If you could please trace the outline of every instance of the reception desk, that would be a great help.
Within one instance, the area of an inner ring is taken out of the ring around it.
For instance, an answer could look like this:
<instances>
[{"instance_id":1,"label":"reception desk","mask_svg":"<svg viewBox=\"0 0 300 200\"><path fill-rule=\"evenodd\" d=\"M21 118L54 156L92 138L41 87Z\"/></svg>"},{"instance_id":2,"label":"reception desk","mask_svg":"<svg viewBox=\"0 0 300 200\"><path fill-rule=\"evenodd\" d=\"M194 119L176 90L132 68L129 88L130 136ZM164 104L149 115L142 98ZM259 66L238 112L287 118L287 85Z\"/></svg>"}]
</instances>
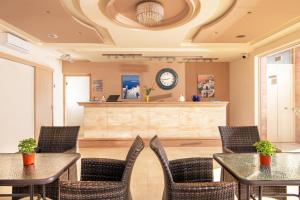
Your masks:
<instances>
[{"instance_id":1,"label":"reception desk","mask_svg":"<svg viewBox=\"0 0 300 200\"><path fill-rule=\"evenodd\" d=\"M80 102L79 105L84 106L84 124L83 128L84 138L94 139L98 138L99 139L132 139L138 134L144 138L150 138L156 135L162 138L178 138L213 139L219 139L220 135L217 127L226 125L226 109L228 102L144 102L112 102L110 103Z\"/></svg>"}]
</instances>

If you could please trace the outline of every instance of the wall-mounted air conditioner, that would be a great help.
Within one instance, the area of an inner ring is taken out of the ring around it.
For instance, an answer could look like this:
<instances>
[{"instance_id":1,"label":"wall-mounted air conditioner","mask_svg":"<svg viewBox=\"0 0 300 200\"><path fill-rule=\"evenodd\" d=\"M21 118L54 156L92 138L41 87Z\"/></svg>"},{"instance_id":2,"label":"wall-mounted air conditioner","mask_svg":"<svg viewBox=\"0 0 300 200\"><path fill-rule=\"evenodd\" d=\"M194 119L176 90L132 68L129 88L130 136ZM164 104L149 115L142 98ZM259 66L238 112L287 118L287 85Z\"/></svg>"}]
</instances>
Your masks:
<instances>
[{"instance_id":1,"label":"wall-mounted air conditioner","mask_svg":"<svg viewBox=\"0 0 300 200\"><path fill-rule=\"evenodd\" d=\"M29 52L32 48L32 44L29 42L21 38L10 33L5 32L1 32L3 33L0 33L0 44L14 49L17 50L24 52Z\"/></svg>"}]
</instances>

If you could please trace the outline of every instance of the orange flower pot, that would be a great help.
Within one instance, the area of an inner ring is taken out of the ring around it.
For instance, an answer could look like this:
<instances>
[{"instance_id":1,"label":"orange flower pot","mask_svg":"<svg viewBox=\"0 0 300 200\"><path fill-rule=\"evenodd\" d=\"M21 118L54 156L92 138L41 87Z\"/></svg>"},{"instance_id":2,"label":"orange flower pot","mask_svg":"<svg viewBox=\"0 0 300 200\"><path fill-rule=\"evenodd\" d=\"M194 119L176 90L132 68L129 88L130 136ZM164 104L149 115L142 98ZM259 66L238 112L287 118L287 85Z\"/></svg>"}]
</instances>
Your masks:
<instances>
[{"instance_id":1,"label":"orange flower pot","mask_svg":"<svg viewBox=\"0 0 300 200\"><path fill-rule=\"evenodd\" d=\"M271 165L272 157L271 156L267 156L260 154L260 164L266 166L270 166Z\"/></svg>"},{"instance_id":2,"label":"orange flower pot","mask_svg":"<svg viewBox=\"0 0 300 200\"><path fill-rule=\"evenodd\" d=\"M35 153L24 153L22 154L23 156L23 162L24 166L34 165L35 159Z\"/></svg>"}]
</instances>

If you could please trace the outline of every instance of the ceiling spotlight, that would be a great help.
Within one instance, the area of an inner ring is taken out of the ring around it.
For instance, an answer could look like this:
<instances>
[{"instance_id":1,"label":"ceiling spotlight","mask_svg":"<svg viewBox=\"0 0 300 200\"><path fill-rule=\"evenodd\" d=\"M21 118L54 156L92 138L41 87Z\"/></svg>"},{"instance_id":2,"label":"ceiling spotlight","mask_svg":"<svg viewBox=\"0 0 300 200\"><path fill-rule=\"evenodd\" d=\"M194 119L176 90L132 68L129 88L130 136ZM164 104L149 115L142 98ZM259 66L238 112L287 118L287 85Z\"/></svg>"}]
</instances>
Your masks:
<instances>
[{"instance_id":1,"label":"ceiling spotlight","mask_svg":"<svg viewBox=\"0 0 300 200\"><path fill-rule=\"evenodd\" d=\"M64 54L62 55L61 55L60 59L64 61L70 62L73 63L74 61L71 56L70 54Z\"/></svg>"},{"instance_id":2,"label":"ceiling spotlight","mask_svg":"<svg viewBox=\"0 0 300 200\"><path fill-rule=\"evenodd\" d=\"M52 33L48 33L50 34L47 34L48 38L53 39L57 39L58 37L58 35Z\"/></svg>"},{"instance_id":3,"label":"ceiling spotlight","mask_svg":"<svg viewBox=\"0 0 300 200\"><path fill-rule=\"evenodd\" d=\"M245 38L247 36L245 35L237 35L236 38Z\"/></svg>"}]
</instances>

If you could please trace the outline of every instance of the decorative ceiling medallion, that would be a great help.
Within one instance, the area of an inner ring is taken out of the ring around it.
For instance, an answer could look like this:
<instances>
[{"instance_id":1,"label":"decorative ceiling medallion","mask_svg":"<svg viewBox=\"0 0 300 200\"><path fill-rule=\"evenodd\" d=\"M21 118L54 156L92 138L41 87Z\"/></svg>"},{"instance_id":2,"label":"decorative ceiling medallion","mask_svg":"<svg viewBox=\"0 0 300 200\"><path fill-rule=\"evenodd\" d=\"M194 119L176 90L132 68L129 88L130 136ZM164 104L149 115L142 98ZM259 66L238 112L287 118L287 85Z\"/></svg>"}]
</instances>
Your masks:
<instances>
[{"instance_id":1,"label":"decorative ceiling medallion","mask_svg":"<svg viewBox=\"0 0 300 200\"><path fill-rule=\"evenodd\" d=\"M156 1L152 0L148 1L134 0L129 1L119 0L110 0L106 1L99 1L99 7L102 13L111 20L127 28L144 29L158 30L170 28L179 26L188 22L194 18L198 14L200 10L200 4L198 0L183 0L161 1Z\"/></svg>"}]
</instances>

